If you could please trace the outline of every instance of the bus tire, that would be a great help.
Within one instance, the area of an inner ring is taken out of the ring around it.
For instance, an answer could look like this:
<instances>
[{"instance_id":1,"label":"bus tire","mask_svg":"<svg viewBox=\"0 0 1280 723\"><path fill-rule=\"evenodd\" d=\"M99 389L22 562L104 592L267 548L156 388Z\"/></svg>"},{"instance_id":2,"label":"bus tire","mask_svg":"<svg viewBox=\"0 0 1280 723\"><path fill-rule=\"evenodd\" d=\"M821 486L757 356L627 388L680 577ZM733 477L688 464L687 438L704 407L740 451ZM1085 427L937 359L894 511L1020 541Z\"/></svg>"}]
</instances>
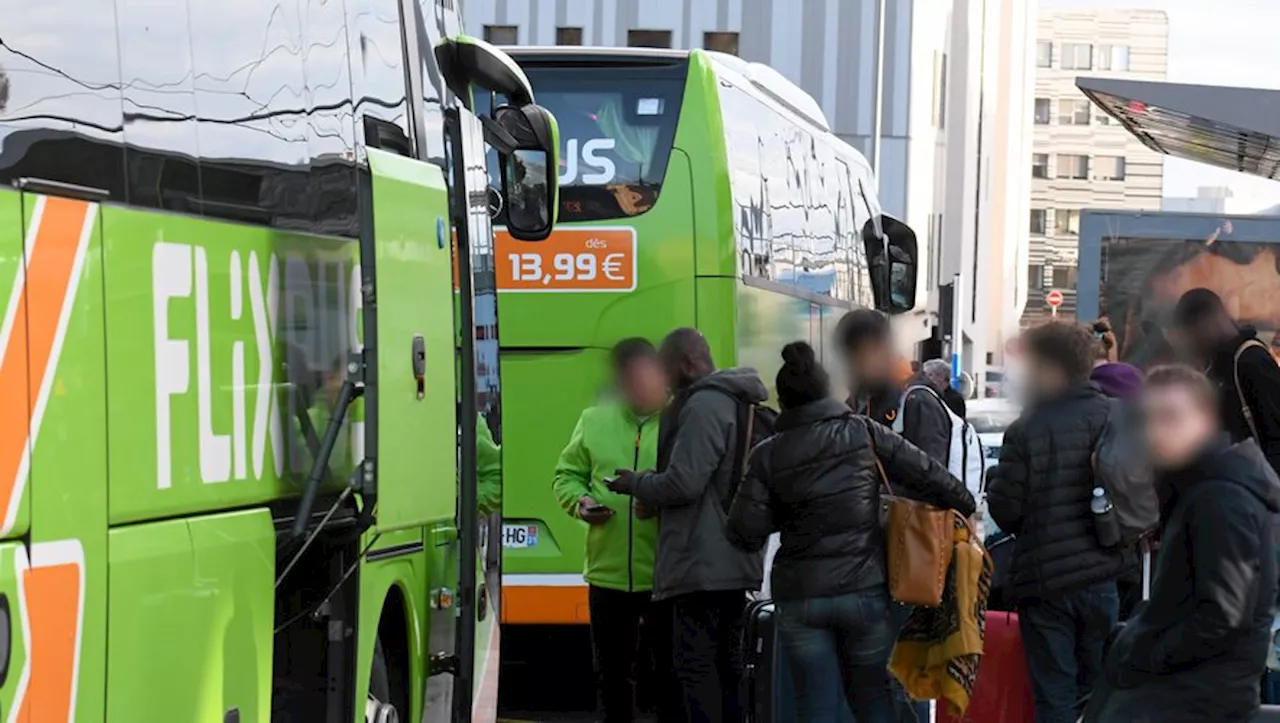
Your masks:
<instances>
[{"instance_id":1,"label":"bus tire","mask_svg":"<svg viewBox=\"0 0 1280 723\"><path fill-rule=\"evenodd\" d=\"M365 723L400 723L407 711L407 691L401 690L391 681L403 679L403 675L396 675L391 669L395 663L389 660L385 652L381 633L376 640L371 667L369 689L365 712Z\"/></svg>"}]
</instances>

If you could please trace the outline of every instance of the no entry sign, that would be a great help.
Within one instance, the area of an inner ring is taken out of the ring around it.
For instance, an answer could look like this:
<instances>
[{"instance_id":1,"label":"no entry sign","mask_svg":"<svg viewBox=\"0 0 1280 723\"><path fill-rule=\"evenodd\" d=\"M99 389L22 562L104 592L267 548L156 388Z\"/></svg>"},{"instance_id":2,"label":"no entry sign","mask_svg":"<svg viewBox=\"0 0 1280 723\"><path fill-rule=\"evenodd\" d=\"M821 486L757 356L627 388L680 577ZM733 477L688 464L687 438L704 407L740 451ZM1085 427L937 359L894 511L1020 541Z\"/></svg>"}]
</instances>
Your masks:
<instances>
[{"instance_id":1,"label":"no entry sign","mask_svg":"<svg viewBox=\"0 0 1280 723\"><path fill-rule=\"evenodd\" d=\"M1063 304L1064 297L1061 291L1055 289L1048 292L1046 296L1046 304L1055 310Z\"/></svg>"}]
</instances>

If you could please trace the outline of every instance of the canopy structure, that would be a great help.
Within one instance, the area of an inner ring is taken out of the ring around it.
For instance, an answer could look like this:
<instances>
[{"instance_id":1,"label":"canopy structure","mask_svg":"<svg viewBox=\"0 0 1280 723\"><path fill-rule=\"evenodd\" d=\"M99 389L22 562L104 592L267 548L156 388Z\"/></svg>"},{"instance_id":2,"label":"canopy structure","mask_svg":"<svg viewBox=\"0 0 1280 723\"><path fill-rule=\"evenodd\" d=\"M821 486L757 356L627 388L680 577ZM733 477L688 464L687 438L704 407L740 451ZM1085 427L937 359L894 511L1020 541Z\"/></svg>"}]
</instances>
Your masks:
<instances>
[{"instance_id":1,"label":"canopy structure","mask_svg":"<svg viewBox=\"0 0 1280 723\"><path fill-rule=\"evenodd\" d=\"M1114 118L1148 147L1158 152L1275 180L1280 172L1280 91L1258 89L1102 78L1077 78L1076 85L1090 100Z\"/></svg>"}]
</instances>

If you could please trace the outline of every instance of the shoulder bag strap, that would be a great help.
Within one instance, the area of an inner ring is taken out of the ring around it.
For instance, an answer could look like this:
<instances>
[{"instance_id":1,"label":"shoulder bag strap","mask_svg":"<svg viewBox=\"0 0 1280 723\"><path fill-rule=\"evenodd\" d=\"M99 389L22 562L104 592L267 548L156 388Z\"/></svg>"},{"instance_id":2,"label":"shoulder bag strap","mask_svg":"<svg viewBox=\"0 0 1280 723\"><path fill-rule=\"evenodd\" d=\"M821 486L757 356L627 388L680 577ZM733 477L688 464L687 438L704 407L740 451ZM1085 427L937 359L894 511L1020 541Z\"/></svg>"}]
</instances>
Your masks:
<instances>
[{"instance_id":1,"label":"shoulder bag strap","mask_svg":"<svg viewBox=\"0 0 1280 723\"><path fill-rule=\"evenodd\" d=\"M1240 383L1239 370L1239 362L1242 355L1246 350L1252 347L1257 347L1269 352L1266 346L1256 339L1250 339L1242 344L1235 353L1233 361L1233 380L1241 406L1242 414L1248 426L1255 441L1261 444L1261 439L1259 435L1252 410L1244 394Z\"/></svg>"},{"instance_id":2,"label":"shoulder bag strap","mask_svg":"<svg viewBox=\"0 0 1280 723\"><path fill-rule=\"evenodd\" d=\"M868 422L863 418L855 414L848 414L848 418L858 423L863 425L868 436L868 440L882 485L891 496L894 494L886 473L875 446L874 436L868 426Z\"/></svg>"}]
</instances>

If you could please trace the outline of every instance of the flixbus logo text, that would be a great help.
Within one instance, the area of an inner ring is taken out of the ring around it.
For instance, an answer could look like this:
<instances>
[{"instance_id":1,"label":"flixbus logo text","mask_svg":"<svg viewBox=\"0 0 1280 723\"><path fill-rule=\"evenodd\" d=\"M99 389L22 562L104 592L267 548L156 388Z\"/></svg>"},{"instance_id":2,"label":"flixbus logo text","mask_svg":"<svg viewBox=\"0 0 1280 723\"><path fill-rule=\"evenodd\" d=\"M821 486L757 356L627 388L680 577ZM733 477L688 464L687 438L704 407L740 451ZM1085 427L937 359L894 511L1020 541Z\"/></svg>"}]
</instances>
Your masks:
<instances>
[{"instance_id":1,"label":"flixbus logo text","mask_svg":"<svg viewBox=\"0 0 1280 723\"><path fill-rule=\"evenodd\" d=\"M311 462L301 417L309 419L313 439L323 434L333 394L340 385L349 351L358 348L359 267L348 253L292 254L158 241L152 251L153 330L155 369L156 479L159 490L172 487L175 479L195 475L205 484L274 478L305 472ZM343 459L346 445L342 435L333 459Z\"/></svg>"}]
</instances>

